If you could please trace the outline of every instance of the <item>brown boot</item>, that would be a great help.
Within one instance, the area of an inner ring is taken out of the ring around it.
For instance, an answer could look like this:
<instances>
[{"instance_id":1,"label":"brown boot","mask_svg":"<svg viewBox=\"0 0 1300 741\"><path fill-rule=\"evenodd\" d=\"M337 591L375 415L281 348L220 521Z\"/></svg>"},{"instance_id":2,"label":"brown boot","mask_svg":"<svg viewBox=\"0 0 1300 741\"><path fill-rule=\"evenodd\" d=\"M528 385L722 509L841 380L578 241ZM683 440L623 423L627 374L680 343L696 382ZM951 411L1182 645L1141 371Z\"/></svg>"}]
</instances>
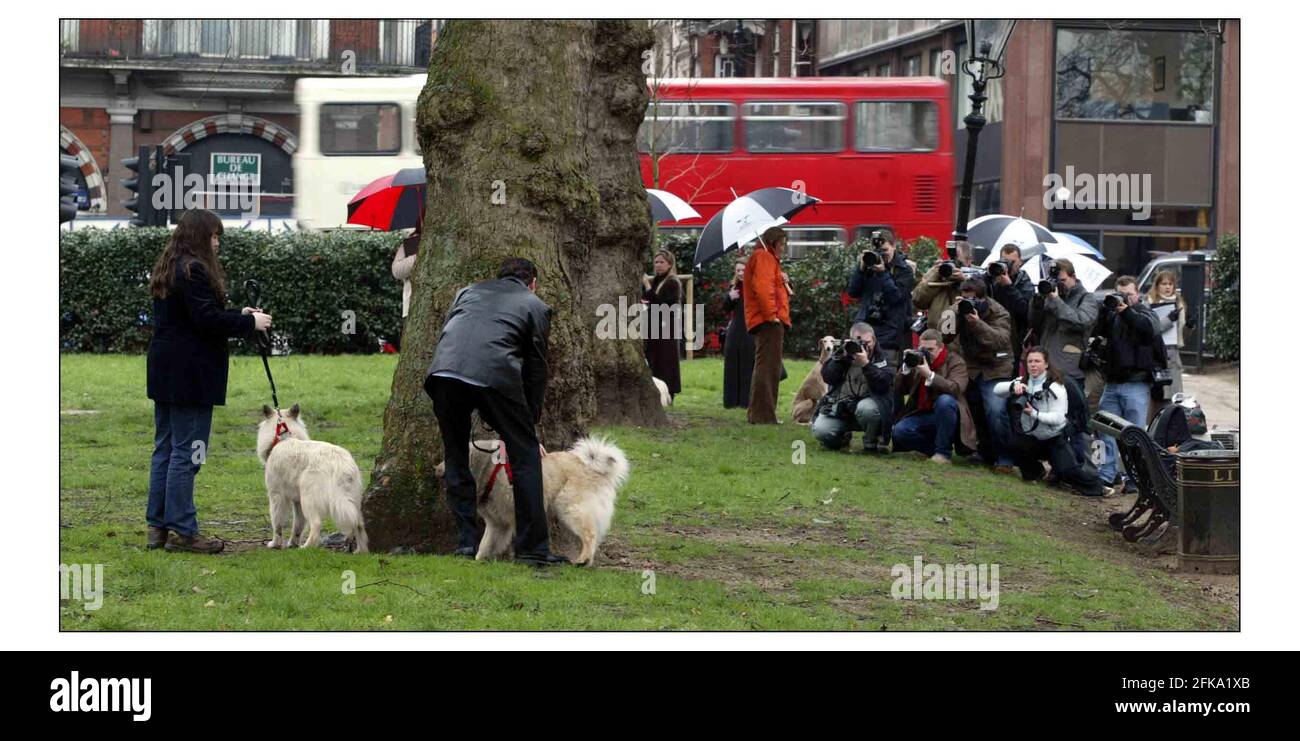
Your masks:
<instances>
[{"instance_id":1,"label":"brown boot","mask_svg":"<svg viewBox=\"0 0 1300 741\"><path fill-rule=\"evenodd\" d=\"M148 526L146 549L153 550L163 548L168 540L169 531L165 528L160 527Z\"/></svg>"},{"instance_id":2,"label":"brown boot","mask_svg":"<svg viewBox=\"0 0 1300 741\"><path fill-rule=\"evenodd\" d=\"M188 536L173 532L165 545L165 549L170 552L185 552L209 554L215 554L221 552L224 548L224 542L219 538L209 538L199 534Z\"/></svg>"}]
</instances>

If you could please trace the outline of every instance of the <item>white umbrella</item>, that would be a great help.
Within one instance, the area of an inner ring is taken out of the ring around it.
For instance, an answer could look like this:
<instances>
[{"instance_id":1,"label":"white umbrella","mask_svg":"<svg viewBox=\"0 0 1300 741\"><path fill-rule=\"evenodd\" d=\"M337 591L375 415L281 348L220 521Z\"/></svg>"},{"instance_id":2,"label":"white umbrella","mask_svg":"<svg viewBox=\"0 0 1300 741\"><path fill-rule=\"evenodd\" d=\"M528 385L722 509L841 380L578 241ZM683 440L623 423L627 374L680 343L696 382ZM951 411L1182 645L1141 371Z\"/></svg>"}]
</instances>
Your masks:
<instances>
[{"instance_id":1,"label":"white umbrella","mask_svg":"<svg viewBox=\"0 0 1300 741\"><path fill-rule=\"evenodd\" d=\"M1076 277L1088 292L1095 291L1113 272L1086 254L1079 252L1066 251L1066 246L1058 243L1044 245L1037 245L1033 255L1025 261L1021 268L1031 276L1036 275L1045 279L1045 263L1058 259L1067 259L1074 268Z\"/></svg>"},{"instance_id":2,"label":"white umbrella","mask_svg":"<svg viewBox=\"0 0 1300 741\"><path fill-rule=\"evenodd\" d=\"M681 221L693 218L699 218L700 214L681 198L667 191L652 189L645 189L651 206L653 220L657 223L663 221Z\"/></svg>"}]
</instances>

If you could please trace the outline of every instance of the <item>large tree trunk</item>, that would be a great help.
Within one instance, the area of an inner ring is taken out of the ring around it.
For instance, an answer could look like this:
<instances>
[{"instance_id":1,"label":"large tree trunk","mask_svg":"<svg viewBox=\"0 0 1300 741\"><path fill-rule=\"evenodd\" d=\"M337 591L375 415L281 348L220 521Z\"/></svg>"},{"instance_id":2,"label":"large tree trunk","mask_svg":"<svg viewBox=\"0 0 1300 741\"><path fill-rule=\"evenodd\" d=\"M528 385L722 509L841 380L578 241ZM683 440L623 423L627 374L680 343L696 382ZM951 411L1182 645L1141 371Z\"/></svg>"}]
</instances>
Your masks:
<instances>
[{"instance_id":1,"label":"large tree trunk","mask_svg":"<svg viewBox=\"0 0 1300 741\"><path fill-rule=\"evenodd\" d=\"M418 132L429 180L425 231L413 277L412 299L384 423L384 437L363 507L372 547L446 551L454 545L454 528L433 470L443 456L442 440L423 383L450 302L459 287L493 277L505 256L526 256L539 266L538 295L554 309L550 335L549 374L540 436L549 451L566 448L593 423L661 425L666 421L644 360L641 340L596 339L597 307L625 297L635 306L651 240L651 223L636 158L635 137L648 101L641 56L653 40L646 25L627 21L452 21L440 36L419 102Z\"/></svg>"}]
</instances>

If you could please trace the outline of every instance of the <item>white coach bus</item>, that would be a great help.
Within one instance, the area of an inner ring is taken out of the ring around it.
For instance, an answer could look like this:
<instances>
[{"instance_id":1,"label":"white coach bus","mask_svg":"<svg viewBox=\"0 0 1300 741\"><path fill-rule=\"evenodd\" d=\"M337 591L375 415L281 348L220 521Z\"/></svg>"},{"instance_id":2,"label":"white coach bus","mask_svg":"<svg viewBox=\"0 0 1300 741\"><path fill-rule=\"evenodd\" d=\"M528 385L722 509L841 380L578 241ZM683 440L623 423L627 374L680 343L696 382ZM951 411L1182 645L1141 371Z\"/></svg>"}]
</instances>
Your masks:
<instances>
[{"instance_id":1,"label":"white coach bus","mask_svg":"<svg viewBox=\"0 0 1300 741\"><path fill-rule=\"evenodd\" d=\"M344 226L347 216L347 202L366 185L378 178L404 168L422 166L415 126L416 102L427 75L412 75L401 77L359 77L303 78L296 81L295 96L300 116L299 146L293 157L295 212L299 229L328 229Z\"/></svg>"}]
</instances>

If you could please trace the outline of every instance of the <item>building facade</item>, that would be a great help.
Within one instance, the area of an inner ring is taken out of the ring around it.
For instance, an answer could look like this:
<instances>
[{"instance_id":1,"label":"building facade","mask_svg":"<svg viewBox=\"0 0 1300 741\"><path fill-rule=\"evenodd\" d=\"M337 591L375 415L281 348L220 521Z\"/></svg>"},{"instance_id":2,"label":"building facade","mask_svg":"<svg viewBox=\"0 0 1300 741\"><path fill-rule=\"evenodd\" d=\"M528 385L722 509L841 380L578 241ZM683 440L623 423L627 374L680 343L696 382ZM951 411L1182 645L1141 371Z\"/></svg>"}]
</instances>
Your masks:
<instances>
[{"instance_id":1,"label":"building facade","mask_svg":"<svg viewBox=\"0 0 1300 741\"><path fill-rule=\"evenodd\" d=\"M816 52L816 25L814 21L785 19L757 20L698 20L661 20L649 21L656 38L651 67L645 71L653 78L772 77L810 76L815 74L814 63Z\"/></svg>"},{"instance_id":2,"label":"building facade","mask_svg":"<svg viewBox=\"0 0 1300 741\"><path fill-rule=\"evenodd\" d=\"M1108 266L1118 273L1135 273L1154 253L1212 248L1220 235L1240 229L1240 21L1235 19L1130 21L1073 19L1018 22L1006 50L1004 78L989 85L985 114L989 122L979 138L971 217L987 213L1019 214L1058 230L1076 234L1102 249ZM938 76L950 82L954 114L959 189L966 137L962 119L969 111L970 78L961 72L959 62L968 54L962 21L818 21L816 70L819 75Z\"/></svg>"},{"instance_id":3,"label":"building facade","mask_svg":"<svg viewBox=\"0 0 1300 741\"><path fill-rule=\"evenodd\" d=\"M306 20L284 19L260 20L100 20L61 20L60 25L60 151L81 161L79 204L84 213L126 216L123 159L135 155L140 146L162 145L167 153L190 152L190 168L200 176L217 175L228 162L240 161L260 194L259 211L267 216L286 216L292 212L293 176L291 161L300 127L292 91L297 78L352 75L388 76L424 73L442 21L429 20Z\"/></svg>"}]
</instances>

